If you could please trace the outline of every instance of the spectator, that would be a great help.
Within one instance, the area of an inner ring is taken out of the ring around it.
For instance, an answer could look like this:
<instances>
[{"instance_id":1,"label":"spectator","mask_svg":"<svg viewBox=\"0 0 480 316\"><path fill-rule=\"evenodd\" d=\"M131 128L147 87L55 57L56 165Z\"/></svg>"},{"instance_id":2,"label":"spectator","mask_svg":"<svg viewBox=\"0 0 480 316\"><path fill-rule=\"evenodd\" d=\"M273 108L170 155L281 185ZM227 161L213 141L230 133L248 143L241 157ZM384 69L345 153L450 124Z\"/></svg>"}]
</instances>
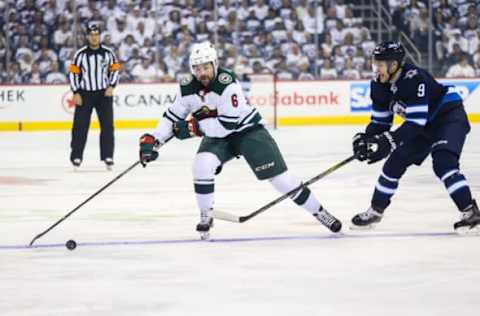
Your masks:
<instances>
[{"instance_id":1,"label":"spectator","mask_svg":"<svg viewBox=\"0 0 480 316\"><path fill-rule=\"evenodd\" d=\"M315 6L316 5L312 4L308 6L307 12L303 16L302 21L306 32L310 33L311 34L322 34L324 31L324 17L323 10L321 7L317 10L315 10Z\"/></svg>"},{"instance_id":2,"label":"spectator","mask_svg":"<svg viewBox=\"0 0 480 316\"><path fill-rule=\"evenodd\" d=\"M332 37L331 37L330 33L325 33L325 36L323 41L322 42L321 47L322 51L326 53L330 56L333 52L333 49L334 45L332 41Z\"/></svg>"},{"instance_id":3,"label":"spectator","mask_svg":"<svg viewBox=\"0 0 480 316\"><path fill-rule=\"evenodd\" d=\"M261 74L270 73L270 70L263 65L260 61L254 61L252 65L252 69L254 74Z\"/></svg>"},{"instance_id":4,"label":"spectator","mask_svg":"<svg viewBox=\"0 0 480 316\"><path fill-rule=\"evenodd\" d=\"M308 60L303 59L298 61L298 67L299 71L298 75L297 80L315 80L315 79L314 75L310 72L310 64Z\"/></svg>"},{"instance_id":5,"label":"spectator","mask_svg":"<svg viewBox=\"0 0 480 316\"><path fill-rule=\"evenodd\" d=\"M267 17L269 9L264 0L256 0L252 10L254 13L254 14L258 20L263 20Z\"/></svg>"},{"instance_id":6,"label":"spectator","mask_svg":"<svg viewBox=\"0 0 480 316\"><path fill-rule=\"evenodd\" d=\"M69 28L69 26L65 20L55 32L54 31L53 42L57 49L61 48L65 43L67 39L72 37L73 35Z\"/></svg>"},{"instance_id":7,"label":"spectator","mask_svg":"<svg viewBox=\"0 0 480 316\"><path fill-rule=\"evenodd\" d=\"M138 5L133 8L133 10L127 16L126 22L127 26L127 31L128 31L134 34L138 29L138 25L141 21L143 24L144 19L142 15L142 13L139 6ZM144 33L144 29L143 27L143 31ZM140 43L144 41L139 42Z\"/></svg>"},{"instance_id":8,"label":"spectator","mask_svg":"<svg viewBox=\"0 0 480 316\"><path fill-rule=\"evenodd\" d=\"M28 55L33 58L33 52L31 48L29 47L28 38L27 36L20 36L17 46L16 52L15 55L15 59L19 60L20 59L25 55Z\"/></svg>"},{"instance_id":9,"label":"spectator","mask_svg":"<svg viewBox=\"0 0 480 316\"><path fill-rule=\"evenodd\" d=\"M8 65L10 66L8 70L8 82L14 84L20 84L24 82L24 79L23 79L21 70L20 65L18 62L12 62Z\"/></svg>"},{"instance_id":10,"label":"spectator","mask_svg":"<svg viewBox=\"0 0 480 316\"><path fill-rule=\"evenodd\" d=\"M464 57L464 53L461 49L459 45L460 44L454 44L453 47L452 53L449 55L448 56L445 62L445 67L449 67L460 62L460 60Z\"/></svg>"},{"instance_id":11,"label":"spectator","mask_svg":"<svg viewBox=\"0 0 480 316\"><path fill-rule=\"evenodd\" d=\"M0 62L0 83L3 84L8 83L8 75L6 70L5 72L5 68L3 62Z\"/></svg>"},{"instance_id":12,"label":"spectator","mask_svg":"<svg viewBox=\"0 0 480 316\"><path fill-rule=\"evenodd\" d=\"M338 74L336 69L332 68L330 59L325 59L323 63L323 65L320 69L320 71L319 75L320 79L327 80L336 79L338 78Z\"/></svg>"},{"instance_id":13,"label":"spectator","mask_svg":"<svg viewBox=\"0 0 480 316\"><path fill-rule=\"evenodd\" d=\"M156 80L157 78L157 72L153 64L150 59L144 58L141 63L140 63L133 67L131 73L136 81L145 83L146 82L152 82Z\"/></svg>"},{"instance_id":14,"label":"spectator","mask_svg":"<svg viewBox=\"0 0 480 316\"><path fill-rule=\"evenodd\" d=\"M120 60L124 61L128 61L132 56L132 51L135 49L139 49L138 45L136 43L132 34L127 34L124 41L120 44L119 51L120 55L119 56Z\"/></svg>"},{"instance_id":15,"label":"spectator","mask_svg":"<svg viewBox=\"0 0 480 316\"><path fill-rule=\"evenodd\" d=\"M342 79L353 80L357 80L361 78L359 70L353 67L353 63L351 58L347 58L345 64L345 68L343 71L342 75Z\"/></svg>"},{"instance_id":16,"label":"spectator","mask_svg":"<svg viewBox=\"0 0 480 316\"><path fill-rule=\"evenodd\" d=\"M277 64L277 65L275 70L277 78L281 80L292 80L294 79L294 75L288 67L285 61L283 60Z\"/></svg>"},{"instance_id":17,"label":"spectator","mask_svg":"<svg viewBox=\"0 0 480 316\"><path fill-rule=\"evenodd\" d=\"M460 29L455 29L450 31L450 37L447 46L447 51L448 53L452 53L454 45L458 45L463 52L467 52L468 50L468 42L466 38L462 36Z\"/></svg>"},{"instance_id":18,"label":"spectator","mask_svg":"<svg viewBox=\"0 0 480 316\"><path fill-rule=\"evenodd\" d=\"M129 33L127 31L126 26L123 15L119 15L115 20L115 22L116 28L110 32L111 36L111 40L114 45L118 47L118 46L122 44L124 40Z\"/></svg>"},{"instance_id":19,"label":"spectator","mask_svg":"<svg viewBox=\"0 0 480 316\"><path fill-rule=\"evenodd\" d=\"M45 83L50 84L60 84L67 83L67 78L64 73L59 72L59 66L57 61L53 61L51 64L50 72L46 75L45 82Z\"/></svg>"},{"instance_id":20,"label":"spectator","mask_svg":"<svg viewBox=\"0 0 480 316\"><path fill-rule=\"evenodd\" d=\"M475 71L472 66L468 63L467 59L463 54L458 63L451 66L448 70L446 74L447 79L448 78L470 78L475 76Z\"/></svg>"},{"instance_id":21,"label":"spectator","mask_svg":"<svg viewBox=\"0 0 480 316\"><path fill-rule=\"evenodd\" d=\"M33 60L32 56L28 54L24 54L19 56L22 56L18 58L17 59L18 63L19 63L22 74L27 74L31 72L31 71Z\"/></svg>"},{"instance_id":22,"label":"spectator","mask_svg":"<svg viewBox=\"0 0 480 316\"><path fill-rule=\"evenodd\" d=\"M51 65L54 60L51 59L49 55L47 50L43 50L42 52L41 50L41 55L36 59L35 60L39 65L39 70L42 75L42 76L46 76L46 75L51 68Z\"/></svg>"}]
</instances>

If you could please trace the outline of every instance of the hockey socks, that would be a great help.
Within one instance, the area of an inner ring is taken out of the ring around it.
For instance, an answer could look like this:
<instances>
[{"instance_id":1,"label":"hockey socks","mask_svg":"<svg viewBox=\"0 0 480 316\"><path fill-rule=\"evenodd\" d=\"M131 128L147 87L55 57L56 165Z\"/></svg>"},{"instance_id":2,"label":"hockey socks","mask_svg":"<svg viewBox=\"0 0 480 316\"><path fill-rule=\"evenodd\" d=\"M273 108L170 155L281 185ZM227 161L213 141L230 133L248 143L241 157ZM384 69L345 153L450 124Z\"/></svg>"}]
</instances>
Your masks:
<instances>
[{"instance_id":1,"label":"hockey socks","mask_svg":"<svg viewBox=\"0 0 480 316\"><path fill-rule=\"evenodd\" d=\"M321 207L320 203L312 193L308 187L304 187L291 197L291 198L295 203L303 208L312 214L316 214ZM270 179L269 180L277 191L283 194L285 194L293 190L301 185L301 182L290 175L288 171L281 174Z\"/></svg>"}]
</instances>

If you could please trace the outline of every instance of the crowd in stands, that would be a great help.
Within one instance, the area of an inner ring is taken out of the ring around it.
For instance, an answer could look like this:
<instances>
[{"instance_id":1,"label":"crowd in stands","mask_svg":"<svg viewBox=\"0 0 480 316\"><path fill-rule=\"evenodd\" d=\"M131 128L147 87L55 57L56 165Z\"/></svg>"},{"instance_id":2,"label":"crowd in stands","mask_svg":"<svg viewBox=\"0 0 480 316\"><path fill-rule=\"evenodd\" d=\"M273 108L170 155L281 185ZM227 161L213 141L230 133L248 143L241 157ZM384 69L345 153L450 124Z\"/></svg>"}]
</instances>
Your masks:
<instances>
[{"instance_id":1,"label":"crowd in stands","mask_svg":"<svg viewBox=\"0 0 480 316\"><path fill-rule=\"evenodd\" d=\"M329 79L355 79L372 78L370 54L375 45L371 32L364 20L355 10L354 4L360 1L336 0L108 0L102 1L80 0L5 0L0 2L0 83L65 83L68 79L67 70L76 49L85 45L84 28L87 22L97 22L102 30L102 43L114 49L122 65L120 82L169 82L188 72L188 49L192 43L207 40L217 43L221 64L240 73L276 73L279 79L296 80ZM455 0L433 0L435 8L434 25L435 62L443 66L437 76L468 77L480 75L480 54L478 18L480 7L475 1ZM428 40L428 14L426 1L404 0L384 0L384 5L390 10L396 30L404 32L415 42L422 52L426 52Z\"/></svg>"},{"instance_id":2,"label":"crowd in stands","mask_svg":"<svg viewBox=\"0 0 480 316\"><path fill-rule=\"evenodd\" d=\"M425 55L428 51L428 28L429 24L433 26L433 59L435 67L435 74L444 77L480 77L480 27L479 23L480 11L480 2L471 0L432 0L432 21L429 20L429 14L427 5L428 1L410 0L386 0L396 30L403 32L413 41L418 49Z\"/></svg>"}]
</instances>

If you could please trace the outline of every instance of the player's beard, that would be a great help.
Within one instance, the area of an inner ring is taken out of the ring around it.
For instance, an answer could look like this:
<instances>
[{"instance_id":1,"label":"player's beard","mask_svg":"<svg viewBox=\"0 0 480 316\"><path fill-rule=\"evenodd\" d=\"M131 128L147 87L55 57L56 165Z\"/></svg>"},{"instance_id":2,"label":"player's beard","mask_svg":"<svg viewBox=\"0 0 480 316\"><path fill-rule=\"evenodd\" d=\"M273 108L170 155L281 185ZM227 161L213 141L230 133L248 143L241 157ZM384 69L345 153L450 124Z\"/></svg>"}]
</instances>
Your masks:
<instances>
[{"instance_id":1,"label":"player's beard","mask_svg":"<svg viewBox=\"0 0 480 316\"><path fill-rule=\"evenodd\" d=\"M200 81L205 87L208 86L211 80L210 76L207 75L203 75L202 77L201 75L199 79Z\"/></svg>"}]
</instances>

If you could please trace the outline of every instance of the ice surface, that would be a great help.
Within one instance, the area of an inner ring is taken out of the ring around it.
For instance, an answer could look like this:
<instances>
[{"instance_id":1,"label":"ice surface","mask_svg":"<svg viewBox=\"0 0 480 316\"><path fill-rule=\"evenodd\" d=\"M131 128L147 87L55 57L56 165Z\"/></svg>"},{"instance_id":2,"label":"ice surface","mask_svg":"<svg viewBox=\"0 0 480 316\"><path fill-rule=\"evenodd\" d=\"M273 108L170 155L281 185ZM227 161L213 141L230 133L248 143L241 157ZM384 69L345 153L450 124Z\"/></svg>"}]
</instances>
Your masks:
<instances>
[{"instance_id":1,"label":"ice surface","mask_svg":"<svg viewBox=\"0 0 480 316\"><path fill-rule=\"evenodd\" d=\"M334 237L310 215L289 200L243 224L216 221L211 242L201 242L194 229L198 219L191 177L191 165L199 140L173 141L161 149L159 160L145 168L137 167L38 241L34 249L24 248L33 237L51 225L137 160L138 138L144 131L120 131L116 133L116 164L113 172L107 172L99 161L98 132L90 133L82 171L74 173L68 162L70 132L0 133L0 315L330 315L477 315L480 308L480 237L462 237L452 234L452 225L459 215L441 183L432 172L430 159L421 167L412 167L401 182L398 192L382 223L372 232L348 231L348 224L354 213L367 209L381 164L369 166L355 161L314 184L312 190L329 210L344 222L344 235ZM305 127L301 128L283 128L273 133L293 174L302 179L309 179L350 155L351 137L361 127ZM257 181L242 158L227 164L216 182L216 208L243 216L279 196L268 183ZM462 158L462 168L476 197L480 192L480 128L474 124ZM75 239L79 245L75 251L68 251L63 245L68 239Z\"/></svg>"}]
</instances>

